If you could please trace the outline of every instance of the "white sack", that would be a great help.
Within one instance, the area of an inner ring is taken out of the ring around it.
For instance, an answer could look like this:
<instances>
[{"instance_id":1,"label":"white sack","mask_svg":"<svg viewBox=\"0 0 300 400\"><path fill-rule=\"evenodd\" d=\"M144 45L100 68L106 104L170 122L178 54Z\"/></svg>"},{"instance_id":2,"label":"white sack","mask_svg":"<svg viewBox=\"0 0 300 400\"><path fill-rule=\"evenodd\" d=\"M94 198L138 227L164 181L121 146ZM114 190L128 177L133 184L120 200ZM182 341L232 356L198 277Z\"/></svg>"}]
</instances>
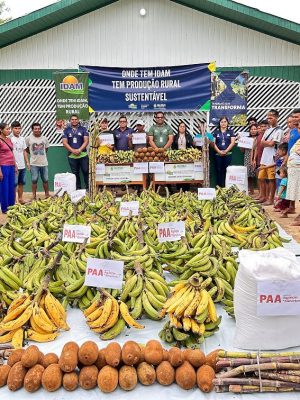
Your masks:
<instances>
[{"instance_id":1,"label":"white sack","mask_svg":"<svg viewBox=\"0 0 300 400\"><path fill-rule=\"evenodd\" d=\"M228 166L226 170L226 180L225 184L226 188L231 187L229 186L235 185L242 191L244 191L247 195L248 193L248 184L247 171L247 167L243 166Z\"/></svg>"},{"instance_id":2,"label":"white sack","mask_svg":"<svg viewBox=\"0 0 300 400\"><path fill-rule=\"evenodd\" d=\"M234 292L234 306L236 321L236 328L234 346L242 349L265 350L276 350L300 345L300 316L257 316L257 281L262 280L300 280L300 265L295 256L292 252L283 248L276 248L276 249L265 251L258 251L242 250L239 254L239 260L240 264L236 278Z\"/></svg>"},{"instance_id":3,"label":"white sack","mask_svg":"<svg viewBox=\"0 0 300 400\"><path fill-rule=\"evenodd\" d=\"M59 197L62 196L65 191L70 194L72 192L76 190L76 177L74 174L70 173L58 173L60 174L55 174L54 179L54 188L55 194L60 189L61 189L59 193L58 194Z\"/></svg>"}]
</instances>

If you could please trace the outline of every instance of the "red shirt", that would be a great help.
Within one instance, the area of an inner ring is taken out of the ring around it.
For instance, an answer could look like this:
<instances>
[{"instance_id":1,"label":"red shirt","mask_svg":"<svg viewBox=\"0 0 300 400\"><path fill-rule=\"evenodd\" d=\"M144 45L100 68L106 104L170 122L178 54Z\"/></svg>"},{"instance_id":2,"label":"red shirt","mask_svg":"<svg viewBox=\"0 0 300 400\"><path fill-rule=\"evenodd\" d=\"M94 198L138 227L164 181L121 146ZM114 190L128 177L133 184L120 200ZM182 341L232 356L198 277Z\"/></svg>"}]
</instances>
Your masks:
<instances>
[{"instance_id":1,"label":"red shirt","mask_svg":"<svg viewBox=\"0 0 300 400\"><path fill-rule=\"evenodd\" d=\"M13 153L13 144L10 138L5 138L6 144L3 139L0 139L0 165L6 166L10 166L15 165L15 161Z\"/></svg>"}]
</instances>

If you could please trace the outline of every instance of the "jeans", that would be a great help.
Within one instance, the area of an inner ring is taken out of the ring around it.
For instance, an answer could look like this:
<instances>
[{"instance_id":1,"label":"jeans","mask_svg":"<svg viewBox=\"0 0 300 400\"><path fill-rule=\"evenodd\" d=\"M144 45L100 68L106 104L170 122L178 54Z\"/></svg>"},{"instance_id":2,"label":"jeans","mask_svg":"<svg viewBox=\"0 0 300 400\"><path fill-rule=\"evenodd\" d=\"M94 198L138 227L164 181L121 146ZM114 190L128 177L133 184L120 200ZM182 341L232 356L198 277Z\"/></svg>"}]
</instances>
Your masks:
<instances>
[{"instance_id":1,"label":"jeans","mask_svg":"<svg viewBox=\"0 0 300 400\"><path fill-rule=\"evenodd\" d=\"M0 183L0 201L1 209L2 213L6 213L8 207L14 205L15 203L15 167L14 165L12 166L1 166L2 176L3 174L3 179Z\"/></svg>"},{"instance_id":2,"label":"jeans","mask_svg":"<svg viewBox=\"0 0 300 400\"><path fill-rule=\"evenodd\" d=\"M24 168L25 169L20 169L18 170L18 174L15 175L15 186L16 186L20 185L25 186L26 182L26 178L25 180L26 174L26 169Z\"/></svg>"},{"instance_id":3,"label":"jeans","mask_svg":"<svg viewBox=\"0 0 300 400\"><path fill-rule=\"evenodd\" d=\"M44 183L48 182L48 167L46 166L39 166L31 165L30 168L31 176L33 185L34 184L36 184L38 180L39 174L43 182Z\"/></svg>"},{"instance_id":4,"label":"jeans","mask_svg":"<svg viewBox=\"0 0 300 400\"><path fill-rule=\"evenodd\" d=\"M81 189L80 171L81 169L84 179L85 185L85 189L89 190L88 189L89 179L89 161L88 156L84 156L86 157L78 158L72 158L68 157L69 164L72 172L76 177L76 190Z\"/></svg>"},{"instance_id":5,"label":"jeans","mask_svg":"<svg viewBox=\"0 0 300 400\"><path fill-rule=\"evenodd\" d=\"M226 171L227 167L231 164L232 156L233 155L229 154L225 156L221 156L216 154L215 156L215 160L216 178L217 186L224 187L225 187Z\"/></svg>"}]
</instances>

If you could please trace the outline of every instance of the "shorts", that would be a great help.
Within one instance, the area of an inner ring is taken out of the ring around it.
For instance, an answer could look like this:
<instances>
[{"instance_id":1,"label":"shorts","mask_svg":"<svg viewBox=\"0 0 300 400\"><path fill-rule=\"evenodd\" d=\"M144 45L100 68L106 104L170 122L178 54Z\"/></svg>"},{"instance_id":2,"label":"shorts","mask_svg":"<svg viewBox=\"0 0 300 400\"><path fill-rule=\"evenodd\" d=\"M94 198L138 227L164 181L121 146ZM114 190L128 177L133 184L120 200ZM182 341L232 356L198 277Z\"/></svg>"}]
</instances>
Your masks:
<instances>
[{"instance_id":1,"label":"shorts","mask_svg":"<svg viewBox=\"0 0 300 400\"><path fill-rule=\"evenodd\" d=\"M46 166L37 166L31 165L30 168L32 182L33 184L37 183L39 174L43 182L44 183L48 182L48 167Z\"/></svg>"},{"instance_id":2,"label":"shorts","mask_svg":"<svg viewBox=\"0 0 300 400\"><path fill-rule=\"evenodd\" d=\"M258 177L258 179L263 179L274 180L275 178L275 166L271 166L273 167L264 168L266 169L259 170ZM263 166L265 165L260 165Z\"/></svg>"},{"instance_id":3,"label":"shorts","mask_svg":"<svg viewBox=\"0 0 300 400\"><path fill-rule=\"evenodd\" d=\"M24 168L25 169L20 169L18 170L18 174L15 175L15 186L22 185L20 186L24 186L26 183L26 169Z\"/></svg>"}]
</instances>

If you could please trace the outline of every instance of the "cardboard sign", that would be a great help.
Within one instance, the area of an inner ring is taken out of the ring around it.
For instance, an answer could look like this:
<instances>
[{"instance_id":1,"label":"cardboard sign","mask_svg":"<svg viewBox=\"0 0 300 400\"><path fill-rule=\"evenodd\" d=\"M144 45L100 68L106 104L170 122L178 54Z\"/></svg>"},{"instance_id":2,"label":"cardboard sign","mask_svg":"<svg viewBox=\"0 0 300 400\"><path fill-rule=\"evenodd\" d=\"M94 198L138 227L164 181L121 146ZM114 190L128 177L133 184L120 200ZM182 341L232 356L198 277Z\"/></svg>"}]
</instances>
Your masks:
<instances>
[{"instance_id":1,"label":"cardboard sign","mask_svg":"<svg viewBox=\"0 0 300 400\"><path fill-rule=\"evenodd\" d=\"M105 164L101 164L103 163L99 164L96 164L96 175L104 175L105 173Z\"/></svg>"},{"instance_id":2,"label":"cardboard sign","mask_svg":"<svg viewBox=\"0 0 300 400\"><path fill-rule=\"evenodd\" d=\"M185 236L185 225L183 221L178 221L180 222L171 222L158 224L157 232L158 240L160 243L165 242L170 242L177 241L181 239L181 237Z\"/></svg>"},{"instance_id":3,"label":"cardboard sign","mask_svg":"<svg viewBox=\"0 0 300 400\"><path fill-rule=\"evenodd\" d=\"M133 164L133 173L136 174L141 174L148 173L149 167L149 163L147 162L136 162L134 163Z\"/></svg>"},{"instance_id":4,"label":"cardboard sign","mask_svg":"<svg viewBox=\"0 0 300 400\"><path fill-rule=\"evenodd\" d=\"M287 315L291 316L296 315L300 315L300 280L289 281L272 281L266 280L257 282L257 316L276 316Z\"/></svg>"},{"instance_id":5,"label":"cardboard sign","mask_svg":"<svg viewBox=\"0 0 300 400\"><path fill-rule=\"evenodd\" d=\"M203 137L195 136L194 139L195 146L200 147L204 146L203 145Z\"/></svg>"},{"instance_id":6,"label":"cardboard sign","mask_svg":"<svg viewBox=\"0 0 300 400\"><path fill-rule=\"evenodd\" d=\"M127 202L121 202L120 205L120 216L128 216L131 210L133 216L137 216L139 212L139 202L137 201L131 201Z\"/></svg>"},{"instance_id":7,"label":"cardboard sign","mask_svg":"<svg viewBox=\"0 0 300 400\"><path fill-rule=\"evenodd\" d=\"M86 238L88 239L87 243L91 242L90 241L91 231L91 226L83 225L74 225L64 224L63 231L63 236L62 241L67 242L79 243L83 243Z\"/></svg>"},{"instance_id":8,"label":"cardboard sign","mask_svg":"<svg viewBox=\"0 0 300 400\"><path fill-rule=\"evenodd\" d=\"M239 140L240 138L249 137L249 132L245 131L241 131L243 132L238 132L237 137L238 135Z\"/></svg>"},{"instance_id":9,"label":"cardboard sign","mask_svg":"<svg viewBox=\"0 0 300 400\"><path fill-rule=\"evenodd\" d=\"M237 173L233 174L231 173L228 177L228 184L231 185L235 185L233 184L239 185L243 185L245 184L245 180L246 176L244 173Z\"/></svg>"},{"instance_id":10,"label":"cardboard sign","mask_svg":"<svg viewBox=\"0 0 300 400\"><path fill-rule=\"evenodd\" d=\"M149 172L152 173L164 173L165 171L164 166L164 162L150 162L149 165Z\"/></svg>"},{"instance_id":11,"label":"cardboard sign","mask_svg":"<svg viewBox=\"0 0 300 400\"><path fill-rule=\"evenodd\" d=\"M87 258L87 263L85 281L86 286L98 287L102 287L114 289L121 289L122 287L123 278L124 262L122 261L118 261L102 259L92 258Z\"/></svg>"},{"instance_id":12,"label":"cardboard sign","mask_svg":"<svg viewBox=\"0 0 300 400\"><path fill-rule=\"evenodd\" d=\"M75 203L79 202L82 199L86 196L86 189L79 189L81 190L76 190L72 192L71 191L70 197L72 202Z\"/></svg>"},{"instance_id":13,"label":"cardboard sign","mask_svg":"<svg viewBox=\"0 0 300 400\"><path fill-rule=\"evenodd\" d=\"M213 188L198 188L198 200L212 200L216 198L216 190Z\"/></svg>"},{"instance_id":14,"label":"cardboard sign","mask_svg":"<svg viewBox=\"0 0 300 400\"><path fill-rule=\"evenodd\" d=\"M132 136L132 143L135 144L146 144L147 140L146 135L146 133L133 133Z\"/></svg>"},{"instance_id":15,"label":"cardboard sign","mask_svg":"<svg viewBox=\"0 0 300 400\"><path fill-rule=\"evenodd\" d=\"M114 145L114 136L111 134L101 134L99 137L99 138L101 142L101 144L105 144Z\"/></svg>"},{"instance_id":16,"label":"cardboard sign","mask_svg":"<svg viewBox=\"0 0 300 400\"><path fill-rule=\"evenodd\" d=\"M253 138L249 137L241 137L238 142L238 147L249 149L251 149L253 148L254 140Z\"/></svg>"},{"instance_id":17,"label":"cardboard sign","mask_svg":"<svg viewBox=\"0 0 300 400\"><path fill-rule=\"evenodd\" d=\"M203 165L202 161L197 161L199 162L194 162L194 172L202 172L203 174Z\"/></svg>"}]
</instances>

